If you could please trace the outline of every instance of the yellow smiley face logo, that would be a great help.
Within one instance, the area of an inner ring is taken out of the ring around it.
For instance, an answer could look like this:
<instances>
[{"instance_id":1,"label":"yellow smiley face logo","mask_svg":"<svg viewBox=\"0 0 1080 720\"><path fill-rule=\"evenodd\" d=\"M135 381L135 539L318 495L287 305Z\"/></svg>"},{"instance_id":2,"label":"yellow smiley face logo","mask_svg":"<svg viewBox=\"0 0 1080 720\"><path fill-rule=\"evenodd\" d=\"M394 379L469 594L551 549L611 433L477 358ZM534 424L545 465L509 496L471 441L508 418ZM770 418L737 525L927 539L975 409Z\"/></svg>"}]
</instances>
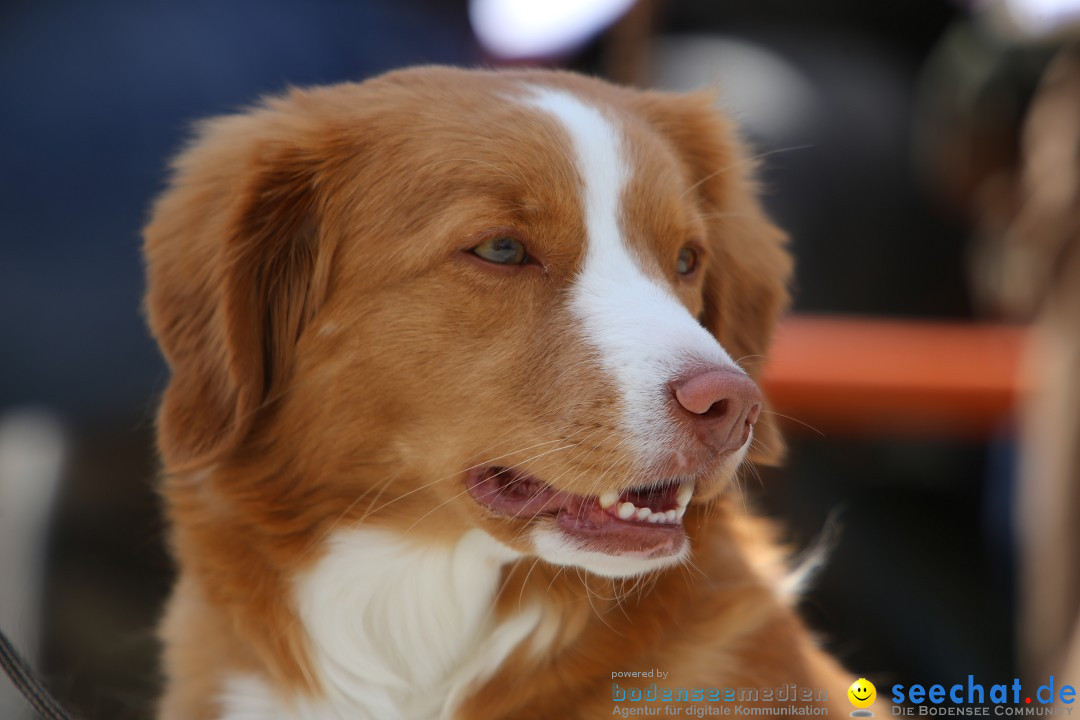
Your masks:
<instances>
[{"instance_id":1,"label":"yellow smiley face logo","mask_svg":"<svg viewBox=\"0 0 1080 720\"><path fill-rule=\"evenodd\" d=\"M876 695L876 688L872 683L864 678L860 678L852 683L848 690L848 697L853 706L857 708L867 708L874 702Z\"/></svg>"}]
</instances>

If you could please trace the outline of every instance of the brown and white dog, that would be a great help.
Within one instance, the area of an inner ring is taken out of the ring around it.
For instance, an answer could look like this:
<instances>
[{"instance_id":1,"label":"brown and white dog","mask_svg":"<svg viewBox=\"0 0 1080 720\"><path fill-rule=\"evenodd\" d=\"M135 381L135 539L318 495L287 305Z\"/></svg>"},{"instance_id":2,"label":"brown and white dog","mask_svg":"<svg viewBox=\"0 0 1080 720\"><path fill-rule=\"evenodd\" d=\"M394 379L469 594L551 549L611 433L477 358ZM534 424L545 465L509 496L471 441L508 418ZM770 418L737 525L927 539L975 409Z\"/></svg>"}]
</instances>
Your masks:
<instances>
[{"instance_id":1,"label":"brown and white dog","mask_svg":"<svg viewBox=\"0 0 1080 720\"><path fill-rule=\"evenodd\" d=\"M659 669L658 685L675 688L824 688L840 713L849 676L817 648L783 594L784 558L760 523L743 512L732 485L743 463L775 460L782 447L753 379L785 301L790 265L783 235L765 218L748 179L750 163L709 97L638 92L570 74L420 68L353 84L289 92L244 113L207 121L175 163L175 173L146 230L149 321L173 372L159 412L158 436L179 579L163 627L167 682L162 718L563 718L613 715L613 673Z\"/></svg>"}]
</instances>

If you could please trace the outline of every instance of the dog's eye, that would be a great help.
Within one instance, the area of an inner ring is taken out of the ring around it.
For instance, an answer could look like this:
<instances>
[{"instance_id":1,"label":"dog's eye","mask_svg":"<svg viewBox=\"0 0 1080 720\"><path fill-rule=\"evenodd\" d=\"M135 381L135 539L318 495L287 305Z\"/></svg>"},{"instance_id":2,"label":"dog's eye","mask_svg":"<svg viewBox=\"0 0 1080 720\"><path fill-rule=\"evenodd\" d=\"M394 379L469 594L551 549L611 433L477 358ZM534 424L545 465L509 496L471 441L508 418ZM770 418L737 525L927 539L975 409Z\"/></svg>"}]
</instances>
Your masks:
<instances>
[{"instance_id":1,"label":"dog's eye","mask_svg":"<svg viewBox=\"0 0 1080 720\"><path fill-rule=\"evenodd\" d=\"M487 240L472 248L471 252L481 258L492 263L507 265L523 265L530 259L523 244L514 238L506 236L499 236Z\"/></svg>"},{"instance_id":2,"label":"dog's eye","mask_svg":"<svg viewBox=\"0 0 1080 720\"><path fill-rule=\"evenodd\" d=\"M678 274L683 275L691 275L697 267L698 263L698 254L696 250L689 246L684 246L680 251L678 257L676 267Z\"/></svg>"}]
</instances>

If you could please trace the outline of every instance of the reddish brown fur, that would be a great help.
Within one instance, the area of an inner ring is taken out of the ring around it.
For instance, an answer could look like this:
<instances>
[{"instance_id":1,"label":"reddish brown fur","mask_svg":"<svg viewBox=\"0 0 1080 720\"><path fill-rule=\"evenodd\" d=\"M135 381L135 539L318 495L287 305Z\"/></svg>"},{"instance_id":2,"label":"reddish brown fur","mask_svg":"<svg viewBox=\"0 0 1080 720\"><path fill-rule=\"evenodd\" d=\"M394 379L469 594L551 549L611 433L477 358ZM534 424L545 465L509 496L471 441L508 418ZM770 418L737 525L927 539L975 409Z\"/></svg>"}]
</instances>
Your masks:
<instances>
[{"instance_id":1,"label":"reddish brown fur","mask_svg":"<svg viewBox=\"0 0 1080 720\"><path fill-rule=\"evenodd\" d=\"M291 597L291 580L317 559L329 532L361 522L449 544L472 526L520 547L525 520L494 519L461 491L464 469L500 455L540 477L563 478L566 491L587 492L600 468L629 479L642 472L618 445L610 379L580 359L581 347L561 300L582 259L580 190L565 139L552 122L509 100L526 81L567 88L626 117L629 145L646 174L627 189L632 243L644 257L671 257L688 237L703 245L705 267L693 285L673 285L682 301L752 373L765 355L774 323L785 306L790 263L781 233L764 218L747 177L751 166L707 97L641 93L562 73L481 73L429 68L391 74L362 84L290 92L244 114L208 121L175 166L175 175L146 230L149 321L173 372L157 422L174 548L182 573L164 625L168 686L162 717L212 718L222 676L240 670L261 673L282 689L318 696L322 692ZM542 597L559 642L539 659L520 650L460 709L462 718L608 715L609 671L655 665L672 671L672 685L820 685L840 700L846 684L752 562L774 547L762 531L720 499L687 515L697 569L665 570L631 593L625 582L592 579L523 561L508 569L498 608L508 614L522 598ZM522 235L547 266L504 275L478 266L460 252L495 231ZM757 424L754 460L775 461L782 449L769 415ZM571 451L530 460L524 449L554 438L579 442ZM706 493L718 499L724 484L717 478Z\"/></svg>"}]
</instances>

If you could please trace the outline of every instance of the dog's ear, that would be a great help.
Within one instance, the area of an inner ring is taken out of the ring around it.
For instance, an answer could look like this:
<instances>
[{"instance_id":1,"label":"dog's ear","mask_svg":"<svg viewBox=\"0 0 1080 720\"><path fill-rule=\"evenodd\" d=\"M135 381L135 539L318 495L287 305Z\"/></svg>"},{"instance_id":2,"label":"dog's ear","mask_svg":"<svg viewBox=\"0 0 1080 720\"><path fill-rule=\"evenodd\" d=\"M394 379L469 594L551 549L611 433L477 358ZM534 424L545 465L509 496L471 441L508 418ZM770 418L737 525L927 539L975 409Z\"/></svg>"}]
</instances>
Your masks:
<instances>
[{"instance_id":1,"label":"dog's ear","mask_svg":"<svg viewBox=\"0 0 1080 720\"><path fill-rule=\"evenodd\" d=\"M317 160L301 146L301 130L285 123L271 105L245 114L212 120L201 125L194 143L174 161L172 181L157 202L144 233L148 280L146 303L149 323L172 370L158 415L158 443L166 469L174 471L207 465L240 443L254 420L288 374L292 351L303 328L317 309L325 279L316 278L319 241L316 189Z\"/></svg>"},{"instance_id":2,"label":"dog's ear","mask_svg":"<svg viewBox=\"0 0 1080 720\"><path fill-rule=\"evenodd\" d=\"M777 321L789 304L788 285L793 268L785 234L768 220L758 200L756 186L752 178L755 163L738 140L733 123L714 109L715 98L709 93L686 95L648 94L648 111L657 127L668 138L681 159L706 222L707 236L704 241L712 258L705 282L705 309L701 322L713 333L737 363L759 381ZM777 464L783 456L784 446L776 421L767 404L755 428L755 441L748 458L760 464Z\"/></svg>"}]
</instances>

